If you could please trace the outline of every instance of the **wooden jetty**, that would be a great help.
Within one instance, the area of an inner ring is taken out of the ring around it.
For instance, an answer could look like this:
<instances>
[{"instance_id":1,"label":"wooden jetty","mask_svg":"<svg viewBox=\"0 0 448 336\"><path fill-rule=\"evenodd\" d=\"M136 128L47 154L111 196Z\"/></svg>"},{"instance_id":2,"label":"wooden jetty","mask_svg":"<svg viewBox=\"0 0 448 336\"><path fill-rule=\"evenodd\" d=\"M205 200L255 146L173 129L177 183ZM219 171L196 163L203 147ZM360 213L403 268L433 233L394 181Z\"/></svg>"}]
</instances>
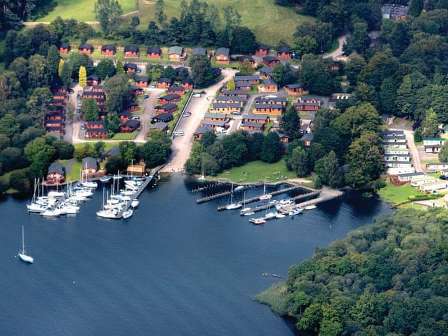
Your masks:
<instances>
[{"instance_id":1,"label":"wooden jetty","mask_svg":"<svg viewBox=\"0 0 448 336\"><path fill-rule=\"evenodd\" d=\"M323 188L320 193L320 196L307 201L301 202L303 203L299 203L296 205L300 208L304 208L308 206L317 205L323 202L325 202L342 196L343 192L339 190L327 188Z\"/></svg>"},{"instance_id":2,"label":"wooden jetty","mask_svg":"<svg viewBox=\"0 0 448 336\"><path fill-rule=\"evenodd\" d=\"M266 195L276 196L285 193L300 189L304 187L294 185L290 187L281 189L276 191L274 191ZM260 200L261 195L258 196L246 199L245 202L246 205ZM225 205L217 208L218 211L221 211L226 209L226 205ZM230 192L229 192L225 195L230 195Z\"/></svg>"},{"instance_id":3,"label":"wooden jetty","mask_svg":"<svg viewBox=\"0 0 448 336\"><path fill-rule=\"evenodd\" d=\"M320 192L321 191L314 191L304 194L302 194L292 198L291 199L296 202L297 201L309 198L319 196ZM257 212L269 209L275 207L276 204L270 203L253 208L252 207L252 211Z\"/></svg>"}]
</instances>

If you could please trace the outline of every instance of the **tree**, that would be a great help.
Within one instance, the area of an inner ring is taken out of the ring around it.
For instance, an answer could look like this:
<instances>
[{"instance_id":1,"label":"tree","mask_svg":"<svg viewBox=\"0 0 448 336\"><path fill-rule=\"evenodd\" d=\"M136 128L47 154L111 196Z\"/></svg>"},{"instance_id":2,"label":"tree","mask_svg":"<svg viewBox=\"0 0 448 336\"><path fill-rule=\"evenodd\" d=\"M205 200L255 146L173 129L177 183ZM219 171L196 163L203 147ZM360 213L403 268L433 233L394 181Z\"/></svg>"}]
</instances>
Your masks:
<instances>
[{"instance_id":1,"label":"tree","mask_svg":"<svg viewBox=\"0 0 448 336\"><path fill-rule=\"evenodd\" d=\"M389 78L384 79L381 85L379 95L379 101L380 109L383 113L392 114L396 113L396 108L395 103L397 92L397 84L395 79L391 77L387 77Z\"/></svg>"},{"instance_id":2,"label":"tree","mask_svg":"<svg viewBox=\"0 0 448 336\"><path fill-rule=\"evenodd\" d=\"M60 78L64 86L64 87L68 88L71 86L72 80L72 74L73 70L71 64L67 62L63 62ZM62 58L61 61L63 61Z\"/></svg>"},{"instance_id":3,"label":"tree","mask_svg":"<svg viewBox=\"0 0 448 336\"><path fill-rule=\"evenodd\" d=\"M438 154L438 157L441 162L446 164L447 162L448 164L448 142L445 141Z\"/></svg>"},{"instance_id":4,"label":"tree","mask_svg":"<svg viewBox=\"0 0 448 336\"><path fill-rule=\"evenodd\" d=\"M120 17L123 13L122 9L118 1L119 0L98 0L95 4L95 12L96 18L100 23L101 28L104 33L107 36L111 34L117 30L119 25Z\"/></svg>"},{"instance_id":5,"label":"tree","mask_svg":"<svg viewBox=\"0 0 448 336\"><path fill-rule=\"evenodd\" d=\"M290 157L287 163L290 168L300 177L308 176L310 174L311 170L309 159L309 158L305 150L305 149L300 146L298 146L293 149Z\"/></svg>"},{"instance_id":6,"label":"tree","mask_svg":"<svg viewBox=\"0 0 448 336\"><path fill-rule=\"evenodd\" d=\"M356 51L361 54L364 54L368 48L370 43L370 39L368 33L368 28L367 23L362 21L354 22L353 29L353 33L348 39L346 47L347 53L348 55L352 51Z\"/></svg>"},{"instance_id":7,"label":"tree","mask_svg":"<svg viewBox=\"0 0 448 336\"><path fill-rule=\"evenodd\" d=\"M26 89L28 86L28 62L25 58L21 57L17 57L9 66L8 69L15 73L16 78L18 79L23 89Z\"/></svg>"},{"instance_id":8,"label":"tree","mask_svg":"<svg viewBox=\"0 0 448 336\"><path fill-rule=\"evenodd\" d=\"M338 187L341 183L341 179L340 170L337 158L335 153L336 152L332 151L320 159L315 162L314 170L319 179L322 184L327 185L331 187Z\"/></svg>"},{"instance_id":9,"label":"tree","mask_svg":"<svg viewBox=\"0 0 448 336\"><path fill-rule=\"evenodd\" d=\"M87 84L87 75L86 68L83 66L82 65L79 69L79 84L83 89Z\"/></svg>"},{"instance_id":10,"label":"tree","mask_svg":"<svg viewBox=\"0 0 448 336\"><path fill-rule=\"evenodd\" d=\"M118 74L110 78L105 81L104 85L106 93L106 109L108 113L116 115L122 111L125 102L129 97L129 89L128 76L125 74Z\"/></svg>"},{"instance_id":11,"label":"tree","mask_svg":"<svg viewBox=\"0 0 448 336\"><path fill-rule=\"evenodd\" d=\"M245 27L241 27L237 26L232 31L230 45L231 51L234 53L251 54L257 49L257 44L255 36L253 32L249 28Z\"/></svg>"},{"instance_id":12,"label":"tree","mask_svg":"<svg viewBox=\"0 0 448 336\"><path fill-rule=\"evenodd\" d=\"M60 57L59 52L56 46L52 45L48 50L47 56L47 60L49 75L49 81L54 84L55 82L58 78L58 73L59 63L61 58Z\"/></svg>"},{"instance_id":13,"label":"tree","mask_svg":"<svg viewBox=\"0 0 448 336\"><path fill-rule=\"evenodd\" d=\"M96 100L92 98L93 99L88 98L90 99L83 99L82 102L81 110L84 120L89 121L94 121L98 120L99 116L99 111Z\"/></svg>"},{"instance_id":14,"label":"tree","mask_svg":"<svg viewBox=\"0 0 448 336\"><path fill-rule=\"evenodd\" d=\"M164 0L157 0L155 6L154 14L155 18L159 24L163 25L166 21L167 17L165 13L165 7Z\"/></svg>"},{"instance_id":15,"label":"tree","mask_svg":"<svg viewBox=\"0 0 448 336\"><path fill-rule=\"evenodd\" d=\"M146 164L149 168L153 168L166 162L169 157L171 153L171 141L167 138L161 141L157 140L158 141L150 140L141 147L141 156L144 160Z\"/></svg>"},{"instance_id":16,"label":"tree","mask_svg":"<svg viewBox=\"0 0 448 336\"><path fill-rule=\"evenodd\" d=\"M424 7L424 0L411 0L409 6L409 14L415 17L419 16L422 11Z\"/></svg>"},{"instance_id":17,"label":"tree","mask_svg":"<svg viewBox=\"0 0 448 336\"><path fill-rule=\"evenodd\" d=\"M102 59L98 64L95 69L95 72L101 80L114 76L116 72L115 66L112 60L110 59Z\"/></svg>"},{"instance_id":18,"label":"tree","mask_svg":"<svg viewBox=\"0 0 448 336\"><path fill-rule=\"evenodd\" d=\"M422 128L422 136L425 137L436 137L439 131L438 128L439 123L438 120L437 115L433 108L431 108L426 111L424 120L423 120L421 128Z\"/></svg>"},{"instance_id":19,"label":"tree","mask_svg":"<svg viewBox=\"0 0 448 336\"><path fill-rule=\"evenodd\" d=\"M216 139L216 136L214 132L210 131L204 134L201 139L200 142L204 148L205 149L206 149L210 146L213 145Z\"/></svg>"},{"instance_id":20,"label":"tree","mask_svg":"<svg viewBox=\"0 0 448 336\"><path fill-rule=\"evenodd\" d=\"M59 61L58 66L57 72L60 79L62 79L64 65L65 63L64 59L61 58Z\"/></svg>"},{"instance_id":21,"label":"tree","mask_svg":"<svg viewBox=\"0 0 448 336\"><path fill-rule=\"evenodd\" d=\"M381 148L379 137L374 132L364 132L357 140L356 138L349 147L346 160L348 164L348 170L345 176L345 180L351 187L359 189L362 188L369 187L371 183L378 179L384 170L383 155Z\"/></svg>"},{"instance_id":22,"label":"tree","mask_svg":"<svg viewBox=\"0 0 448 336\"><path fill-rule=\"evenodd\" d=\"M283 148L278 135L276 132L271 132L265 137L260 155L260 159L265 162L272 163L279 161L283 153Z\"/></svg>"},{"instance_id":23,"label":"tree","mask_svg":"<svg viewBox=\"0 0 448 336\"><path fill-rule=\"evenodd\" d=\"M200 88L208 86L215 82L218 72L212 67L209 59L205 56L200 56L196 55L196 56L191 57L190 62L192 81L193 80L195 86Z\"/></svg>"},{"instance_id":24,"label":"tree","mask_svg":"<svg viewBox=\"0 0 448 336\"><path fill-rule=\"evenodd\" d=\"M295 109L294 106L290 106L282 116L280 124L280 126L284 133L288 136L290 140L294 140L300 138L301 134L300 130L300 119L299 115Z\"/></svg>"},{"instance_id":25,"label":"tree","mask_svg":"<svg viewBox=\"0 0 448 336\"><path fill-rule=\"evenodd\" d=\"M274 68L271 75L272 79L280 86L284 86L288 84L290 84L296 81L297 80L297 76L295 72L292 69L289 64L279 64L274 67Z\"/></svg>"},{"instance_id":26,"label":"tree","mask_svg":"<svg viewBox=\"0 0 448 336\"><path fill-rule=\"evenodd\" d=\"M112 136L119 131L120 127L120 120L117 114L108 114L106 120L106 128L110 136Z\"/></svg>"},{"instance_id":27,"label":"tree","mask_svg":"<svg viewBox=\"0 0 448 336\"><path fill-rule=\"evenodd\" d=\"M398 116L406 117L416 119L418 115L415 112L415 106L417 102L416 92L423 88L427 84L427 80L425 76L417 71L415 71L410 74L403 77L402 81L397 91L396 102Z\"/></svg>"},{"instance_id":28,"label":"tree","mask_svg":"<svg viewBox=\"0 0 448 336\"><path fill-rule=\"evenodd\" d=\"M304 55L302 59L301 71L299 76L301 81L310 92L311 93L326 95L333 93L335 89L335 81L332 74L329 69L327 62L321 58L313 55Z\"/></svg>"},{"instance_id":29,"label":"tree","mask_svg":"<svg viewBox=\"0 0 448 336\"><path fill-rule=\"evenodd\" d=\"M227 90L232 91L234 91L236 89L236 85L234 80L233 79L229 81L226 84L226 86Z\"/></svg>"},{"instance_id":30,"label":"tree","mask_svg":"<svg viewBox=\"0 0 448 336\"><path fill-rule=\"evenodd\" d=\"M131 164L136 159L137 155L137 147L135 143L134 142L126 141L127 142L123 142L119 143L120 155L122 158L127 164Z\"/></svg>"},{"instance_id":31,"label":"tree","mask_svg":"<svg viewBox=\"0 0 448 336\"><path fill-rule=\"evenodd\" d=\"M27 102L27 107L30 115L33 120L43 126L44 117L46 112L49 105L52 101L53 96L51 92L46 86L42 88L38 88L34 89L32 93Z\"/></svg>"},{"instance_id":32,"label":"tree","mask_svg":"<svg viewBox=\"0 0 448 336\"><path fill-rule=\"evenodd\" d=\"M48 86L49 82L49 75L47 63L45 58L41 55L35 54L29 58L28 64L28 85L32 88Z\"/></svg>"}]
</instances>

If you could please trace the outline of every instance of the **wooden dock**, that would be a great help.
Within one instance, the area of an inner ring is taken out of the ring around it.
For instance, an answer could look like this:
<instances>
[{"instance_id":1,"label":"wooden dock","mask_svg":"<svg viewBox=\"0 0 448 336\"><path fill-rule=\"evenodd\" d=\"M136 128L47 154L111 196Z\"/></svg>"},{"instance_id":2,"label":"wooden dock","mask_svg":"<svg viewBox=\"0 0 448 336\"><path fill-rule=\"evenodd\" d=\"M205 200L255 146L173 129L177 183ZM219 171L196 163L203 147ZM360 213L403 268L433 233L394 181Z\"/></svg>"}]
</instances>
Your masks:
<instances>
[{"instance_id":1,"label":"wooden dock","mask_svg":"<svg viewBox=\"0 0 448 336\"><path fill-rule=\"evenodd\" d=\"M298 186L292 186L287 188L286 188L271 192L266 195L276 196L281 194L290 192L302 188ZM245 201L245 205L255 202L260 200L261 195L258 196L246 199ZM217 208L218 211L221 211L226 209L226 205L225 205ZM227 195L231 195L229 191Z\"/></svg>"},{"instance_id":2,"label":"wooden dock","mask_svg":"<svg viewBox=\"0 0 448 336\"><path fill-rule=\"evenodd\" d=\"M295 197L291 198L294 202L301 200L318 196L320 193L320 191L314 191L305 194L299 195ZM257 212L269 209L275 207L276 204L275 204L270 203L266 204L253 208L252 211Z\"/></svg>"},{"instance_id":3,"label":"wooden dock","mask_svg":"<svg viewBox=\"0 0 448 336\"><path fill-rule=\"evenodd\" d=\"M317 205L324 202L335 199L342 196L343 192L339 190L331 189L327 188L323 188L320 193L320 196L316 198L297 204L298 208L304 208L308 206Z\"/></svg>"},{"instance_id":4,"label":"wooden dock","mask_svg":"<svg viewBox=\"0 0 448 336\"><path fill-rule=\"evenodd\" d=\"M150 170L149 176L146 177L144 182L139 187L132 197L133 199L138 198L151 182L156 178L158 173L163 167L164 166L159 166ZM127 202L126 205L125 211L128 210L131 204L131 202Z\"/></svg>"}]
</instances>

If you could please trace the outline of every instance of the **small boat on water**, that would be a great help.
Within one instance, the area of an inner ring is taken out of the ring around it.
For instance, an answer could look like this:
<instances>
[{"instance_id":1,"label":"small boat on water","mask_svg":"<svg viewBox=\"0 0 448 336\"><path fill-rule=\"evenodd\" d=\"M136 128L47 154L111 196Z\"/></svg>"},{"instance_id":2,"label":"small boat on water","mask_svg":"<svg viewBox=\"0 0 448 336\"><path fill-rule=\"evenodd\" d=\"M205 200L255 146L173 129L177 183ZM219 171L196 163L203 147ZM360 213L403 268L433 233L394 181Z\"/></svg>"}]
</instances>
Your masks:
<instances>
[{"instance_id":1,"label":"small boat on water","mask_svg":"<svg viewBox=\"0 0 448 336\"><path fill-rule=\"evenodd\" d=\"M288 215L293 217L294 216L299 214L303 212L303 209L299 208L298 208L291 210L288 214Z\"/></svg>"},{"instance_id":2,"label":"small boat on water","mask_svg":"<svg viewBox=\"0 0 448 336\"><path fill-rule=\"evenodd\" d=\"M247 207L244 208L240 210L240 215L243 216L247 214L248 213L253 212L252 209L253 208Z\"/></svg>"},{"instance_id":3,"label":"small boat on water","mask_svg":"<svg viewBox=\"0 0 448 336\"><path fill-rule=\"evenodd\" d=\"M45 217L58 217L64 213L58 208L49 208L43 212L41 212L41 215Z\"/></svg>"},{"instance_id":4,"label":"small boat on water","mask_svg":"<svg viewBox=\"0 0 448 336\"><path fill-rule=\"evenodd\" d=\"M34 261L33 257L29 255L26 254L25 246L24 233L24 227L22 224L22 248L23 249L19 250L18 255L21 261L32 264Z\"/></svg>"},{"instance_id":5,"label":"small boat on water","mask_svg":"<svg viewBox=\"0 0 448 336\"><path fill-rule=\"evenodd\" d=\"M308 210L316 209L316 205L310 205L308 206L307 206L303 209Z\"/></svg>"},{"instance_id":6,"label":"small boat on water","mask_svg":"<svg viewBox=\"0 0 448 336\"><path fill-rule=\"evenodd\" d=\"M238 202L236 203L233 202L233 192L234 194L233 184L232 184L230 196L230 202L226 207L227 210L233 210L238 209L242 207L242 203Z\"/></svg>"},{"instance_id":7,"label":"small boat on water","mask_svg":"<svg viewBox=\"0 0 448 336\"><path fill-rule=\"evenodd\" d=\"M95 182L90 181L86 181L81 183L82 187L92 189L96 189L98 186L99 185Z\"/></svg>"},{"instance_id":8,"label":"small boat on water","mask_svg":"<svg viewBox=\"0 0 448 336\"><path fill-rule=\"evenodd\" d=\"M286 217L284 214L280 213L277 212L275 218L279 219L282 218Z\"/></svg>"},{"instance_id":9,"label":"small boat on water","mask_svg":"<svg viewBox=\"0 0 448 336\"><path fill-rule=\"evenodd\" d=\"M264 219L266 219L267 220L276 218L277 214L276 212L269 212L265 214Z\"/></svg>"},{"instance_id":10,"label":"small boat on water","mask_svg":"<svg viewBox=\"0 0 448 336\"><path fill-rule=\"evenodd\" d=\"M266 184L264 184L263 191L263 196L262 194L259 198L260 201L268 200L272 198L272 195L270 194L266 194Z\"/></svg>"},{"instance_id":11,"label":"small boat on water","mask_svg":"<svg viewBox=\"0 0 448 336\"><path fill-rule=\"evenodd\" d=\"M108 183L112 178L112 176L105 175L107 176L104 176L100 178L100 182L104 183Z\"/></svg>"},{"instance_id":12,"label":"small boat on water","mask_svg":"<svg viewBox=\"0 0 448 336\"><path fill-rule=\"evenodd\" d=\"M133 210L131 209L124 211L122 214L123 219L127 219L131 217L133 214Z\"/></svg>"},{"instance_id":13,"label":"small boat on water","mask_svg":"<svg viewBox=\"0 0 448 336\"><path fill-rule=\"evenodd\" d=\"M109 219L117 219L121 218L121 213L116 209L102 209L104 210L100 210L95 214L99 217Z\"/></svg>"},{"instance_id":14,"label":"small boat on water","mask_svg":"<svg viewBox=\"0 0 448 336\"><path fill-rule=\"evenodd\" d=\"M253 218L249 220L252 224L257 225L261 225L266 223L266 220L263 218Z\"/></svg>"},{"instance_id":15,"label":"small boat on water","mask_svg":"<svg viewBox=\"0 0 448 336\"><path fill-rule=\"evenodd\" d=\"M237 192L238 191L240 191L244 189L244 186L238 186L233 190Z\"/></svg>"},{"instance_id":16,"label":"small boat on water","mask_svg":"<svg viewBox=\"0 0 448 336\"><path fill-rule=\"evenodd\" d=\"M137 199L133 199L131 202L131 207L133 208L137 208L139 205L139 200Z\"/></svg>"}]
</instances>

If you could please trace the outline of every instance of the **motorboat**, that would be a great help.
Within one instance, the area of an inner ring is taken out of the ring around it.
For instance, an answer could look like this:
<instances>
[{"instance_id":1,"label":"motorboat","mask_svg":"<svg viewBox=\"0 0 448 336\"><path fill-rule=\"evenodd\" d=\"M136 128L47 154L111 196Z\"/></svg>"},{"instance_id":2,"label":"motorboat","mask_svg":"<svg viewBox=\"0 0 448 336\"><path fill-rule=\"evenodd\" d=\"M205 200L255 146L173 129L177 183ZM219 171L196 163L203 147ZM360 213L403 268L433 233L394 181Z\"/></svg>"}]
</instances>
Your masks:
<instances>
[{"instance_id":1,"label":"motorboat","mask_svg":"<svg viewBox=\"0 0 448 336\"><path fill-rule=\"evenodd\" d=\"M287 214L290 216L294 216L299 214L303 212L303 209L299 208L297 208L292 210Z\"/></svg>"},{"instance_id":2,"label":"motorboat","mask_svg":"<svg viewBox=\"0 0 448 336\"><path fill-rule=\"evenodd\" d=\"M24 227L22 224L22 247L20 251L19 249L18 255L20 259L21 260L26 263L32 264L34 261L33 257L29 255L27 255L25 248L24 231Z\"/></svg>"},{"instance_id":3,"label":"motorboat","mask_svg":"<svg viewBox=\"0 0 448 336\"><path fill-rule=\"evenodd\" d=\"M308 206L307 206L303 209L308 210L316 209L316 205L310 205Z\"/></svg>"},{"instance_id":4,"label":"motorboat","mask_svg":"<svg viewBox=\"0 0 448 336\"><path fill-rule=\"evenodd\" d=\"M57 217L61 215L62 213L61 209L57 208L50 208L41 213L41 215L45 217Z\"/></svg>"},{"instance_id":5,"label":"motorboat","mask_svg":"<svg viewBox=\"0 0 448 336\"><path fill-rule=\"evenodd\" d=\"M282 218L286 217L284 214L280 213L277 212L275 216L275 218L279 219Z\"/></svg>"},{"instance_id":6,"label":"motorboat","mask_svg":"<svg viewBox=\"0 0 448 336\"><path fill-rule=\"evenodd\" d=\"M276 218L276 214L278 213L275 212L269 212L265 214L264 218L267 220L271 219Z\"/></svg>"},{"instance_id":7,"label":"motorboat","mask_svg":"<svg viewBox=\"0 0 448 336\"><path fill-rule=\"evenodd\" d=\"M249 212L252 212L252 208L248 207L246 207L240 210L240 215L242 215L242 216Z\"/></svg>"},{"instance_id":8,"label":"motorboat","mask_svg":"<svg viewBox=\"0 0 448 336\"><path fill-rule=\"evenodd\" d=\"M131 202L131 207L133 208L137 208L139 205L139 200L137 199L133 199Z\"/></svg>"},{"instance_id":9,"label":"motorboat","mask_svg":"<svg viewBox=\"0 0 448 336\"><path fill-rule=\"evenodd\" d=\"M121 213L116 209L102 209L104 210L99 210L96 214L98 217L110 219L117 219L121 218Z\"/></svg>"},{"instance_id":10,"label":"motorboat","mask_svg":"<svg viewBox=\"0 0 448 336\"><path fill-rule=\"evenodd\" d=\"M233 210L238 209L242 207L242 204L240 203L230 203L232 204L228 204L226 207L227 210Z\"/></svg>"},{"instance_id":11,"label":"motorboat","mask_svg":"<svg viewBox=\"0 0 448 336\"><path fill-rule=\"evenodd\" d=\"M124 211L122 214L123 219L127 219L131 217L133 214L133 210L131 209Z\"/></svg>"},{"instance_id":12,"label":"motorboat","mask_svg":"<svg viewBox=\"0 0 448 336\"><path fill-rule=\"evenodd\" d=\"M40 204L36 203L31 203L26 205L29 212L40 213L46 210L48 206Z\"/></svg>"},{"instance_id":13,"label":"motorboat","mask_svg":"<svg viewBox=\"0 0 448 336\"><path fill-rule=\"evenodd\" d=\"M252 224L257 225L265 224L266 222L267 221L263 218L253 218L249 220Z\"/></svg>"},{"instance_id":14,"label":"motorboat","mask_svg":"<svg viewBox=\"0 0 448 336\"><path fill-rule=\"evenodd\" d=\"M250 216L255 214L255 212L253 211L248 211L250 212L246 212L242 215L246 216Z\"/></svg>"},{"instance_id":15,"label":"motorboat","mask_svg":"<svg viewBox=\"0 0 448 336\"><path fill-rule=\"evenodd\" d=\"M95 182L89 181L85 181L81 183L81 186L85 188L94 189L96 189L98 186L99 185Z\"/></svg>"},{"instance_id":16,"label":"motorboat","mask_svg":"<svg viewBox=\"0 0 448 336\"><path fill-rule=\"evenodd\" d=\"M100 178L100 182L104 183L108 183L112 178L112 176L104 176Z\"/></svg>"}]
</instances>

